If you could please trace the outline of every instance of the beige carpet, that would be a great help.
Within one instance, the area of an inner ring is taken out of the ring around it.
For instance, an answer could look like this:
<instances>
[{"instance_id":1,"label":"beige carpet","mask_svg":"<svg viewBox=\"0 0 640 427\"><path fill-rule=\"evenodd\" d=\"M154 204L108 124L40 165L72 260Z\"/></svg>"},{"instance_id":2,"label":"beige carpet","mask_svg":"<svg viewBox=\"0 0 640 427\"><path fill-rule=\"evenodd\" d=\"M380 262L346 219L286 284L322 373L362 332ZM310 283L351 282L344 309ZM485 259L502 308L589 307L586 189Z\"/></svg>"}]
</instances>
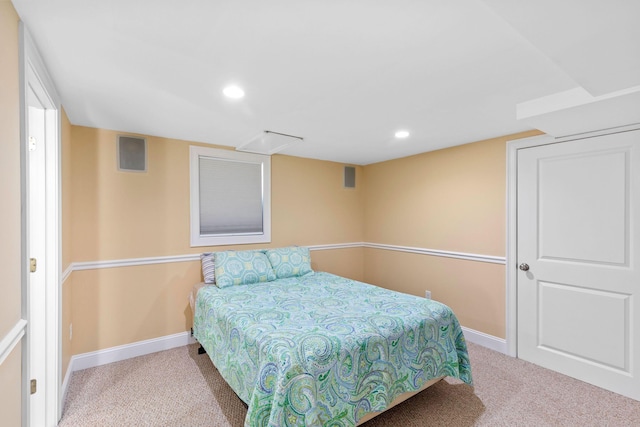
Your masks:
<instances>
[{"instance_id":1,"label":"beige carpet","mask_svg":"<svg viewBox=\"0 0 640 427\"><path fill-rule=\"evenodd\" d=\"M366 423L365 427L403 426L640 426L640 402L632 400L536 366L518 359L514 359L473 344L468 344L475 383L474 387L449 379L440 382L416 396ZM72 376L60 427L87 426L243 426L246 407L221 378L207 356L197 354L197 345L191 345L98 367L75 372Z\"/></svg>"}]
</instances>

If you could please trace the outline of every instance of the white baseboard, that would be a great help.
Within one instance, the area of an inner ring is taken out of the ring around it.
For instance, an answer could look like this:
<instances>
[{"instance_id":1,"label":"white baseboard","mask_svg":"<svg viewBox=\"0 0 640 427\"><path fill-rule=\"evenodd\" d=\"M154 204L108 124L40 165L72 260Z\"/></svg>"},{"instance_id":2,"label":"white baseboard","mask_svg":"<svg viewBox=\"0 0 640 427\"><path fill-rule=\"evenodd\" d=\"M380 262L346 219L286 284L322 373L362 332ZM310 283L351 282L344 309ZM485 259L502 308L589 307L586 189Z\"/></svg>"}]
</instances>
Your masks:
<instances>
[{"instance_id":1,"label":"white baseboard","mask_svg":"<svg viewBox=\"0 0 640 427\"><path fill-rule=\"evenodd\" d=\"M76 371L132 358L194 343L196 343L189 332L184 332L157 338L109 348L102 350L75 355L71 358L67 372Z\"/></svg>"},{"instance_id":2,"label":"white baseboard","mask_svg":"<svg viewBox=\"0 0 640 427\"><path fill-rule=\"evenodd\" d=\"M64 404L65 404L70 380L73 369L73 357L72 357L67 368L67 370L61 386L60 397L61 395L60 401L59 414L63 414Z\"/></svg>"},{"instance_id":3,"label":"white baseboard","mask_svg":"<svg viewBox=\"0 0 640 427\"><path fill-rule=\"evenodd\" d=\"M504 354L508 354L507 343L505 339L500 338L481 332L466 327L462 327L462 328L466 341L479 345Z\"/></svg>"}]
</instances>

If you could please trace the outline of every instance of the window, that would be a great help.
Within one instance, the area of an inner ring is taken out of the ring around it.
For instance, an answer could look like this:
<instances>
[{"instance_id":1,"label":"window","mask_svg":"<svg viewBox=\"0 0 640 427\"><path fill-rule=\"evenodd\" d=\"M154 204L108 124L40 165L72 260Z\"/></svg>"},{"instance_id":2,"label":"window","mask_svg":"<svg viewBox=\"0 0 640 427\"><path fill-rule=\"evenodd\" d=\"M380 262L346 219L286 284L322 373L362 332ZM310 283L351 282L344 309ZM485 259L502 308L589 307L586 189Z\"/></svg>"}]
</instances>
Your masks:
<instances>
[{"instance_id":1,"label":"window","mask_svg":"<svg viewBox=\"0 0 640 427\"><path fill-rule=\"evenodd\" d=\"M270 156L196 146L190 146L191 233L191 246L207 246L258 243L270 243Z\"/></svg>"}]
</instances>

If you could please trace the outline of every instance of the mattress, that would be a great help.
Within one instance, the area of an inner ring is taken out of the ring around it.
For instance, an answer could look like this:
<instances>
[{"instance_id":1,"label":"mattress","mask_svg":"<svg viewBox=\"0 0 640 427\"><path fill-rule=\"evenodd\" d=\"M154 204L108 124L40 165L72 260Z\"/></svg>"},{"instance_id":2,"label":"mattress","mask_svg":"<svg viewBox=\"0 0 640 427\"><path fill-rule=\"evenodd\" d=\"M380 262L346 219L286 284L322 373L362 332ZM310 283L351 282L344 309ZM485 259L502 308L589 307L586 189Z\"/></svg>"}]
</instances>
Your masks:
<instances>
[{"instance_id":1,"label":"mattress","mask_svg":"<svg viewBox=\"0 0 640 427\"><path fill-rule=\"evenodd\" d=\"M457 318L449 307L438 302L400 293L326 273L318 272L299 277L283 279L258 284L227 287L205 286L199 290L195 303L194 336L201 344L222 376L236 393L248 406L245 426L290 426L318 425L355 426L367 413L383 411L401 394L418 390L435 377L451 376L472 385L472 377L465 340Z\"/></svg>"},{"instance_id":2,"label":"mattress","mask_svg":"<svg viewBox=\"0 0 640 427\"><path fill-rule=\"evenodd\" d=\"M199 283L194 284L191 291L189 295L189 304L191 309L191 313L195 315L195 304L197 296L198 293L201 288L205 286L212 286L200 281Z\"/></svg>"}]
</instances>

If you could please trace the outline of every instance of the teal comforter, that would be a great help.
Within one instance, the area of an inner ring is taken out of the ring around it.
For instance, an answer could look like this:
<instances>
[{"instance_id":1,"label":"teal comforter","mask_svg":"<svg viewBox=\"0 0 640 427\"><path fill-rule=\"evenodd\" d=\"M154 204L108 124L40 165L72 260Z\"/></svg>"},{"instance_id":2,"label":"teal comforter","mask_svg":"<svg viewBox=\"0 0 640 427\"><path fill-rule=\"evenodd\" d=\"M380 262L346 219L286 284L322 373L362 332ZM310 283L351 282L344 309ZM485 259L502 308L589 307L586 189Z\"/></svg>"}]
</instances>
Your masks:
<instances>
[{"instance_id":1,"label":"teal comforter","mask_svg":"<svg viewBox=\"0 0 640 427\"><path fill-rule=\"evenodd\" d=\"M366 413L385 410L390 402L402 393L417 390L430 379L449 375L471 384L472 378L464 336L457 319L449 307L434 301L392 291L326 273L312 273L301 277L282 279L264 283L223 288L208 286L198 291L194 319L194 336L201 344L222 376L248 407L245 426L354 426Z\"/></svg>"}]
</instances>

